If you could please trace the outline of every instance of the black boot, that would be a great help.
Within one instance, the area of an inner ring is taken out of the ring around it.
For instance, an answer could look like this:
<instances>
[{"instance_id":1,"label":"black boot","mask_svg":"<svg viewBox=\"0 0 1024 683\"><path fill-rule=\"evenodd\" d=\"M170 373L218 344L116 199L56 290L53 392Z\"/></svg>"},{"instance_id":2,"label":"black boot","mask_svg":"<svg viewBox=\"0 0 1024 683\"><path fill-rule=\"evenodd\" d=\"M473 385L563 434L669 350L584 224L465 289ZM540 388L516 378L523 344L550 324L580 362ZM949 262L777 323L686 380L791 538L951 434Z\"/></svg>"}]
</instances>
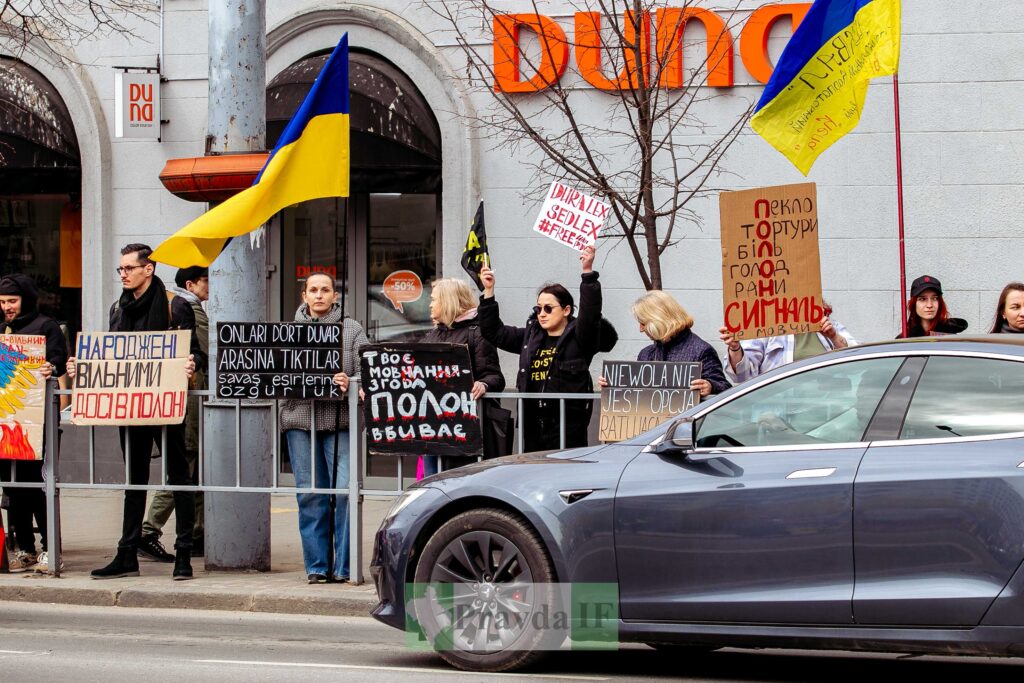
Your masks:
<instances>
[{"instance_id":1,"label":"black boot","mask_svg":"<svg viewBox=\"0 0 1024 683\"><path fill-rule=\"evenodd\" d=\"M114 558L107 566L92 571L90 576L94 579L106 579L130 576L139 576L139 566L135 548L119 548Z\"/></svg>"},{"instance_id":2,"label":"black boot","mask_svg":"<svg viewBox=\"0 0 1024 683\"><path fill-rule=\"evenodd\" d=\"M191 557L191 549L184 549L176 548L175 563L172 575L173 580L177 581L184 580L188 580L193 578L193 572L190 561Z\"/></svg>"}]
</instances>

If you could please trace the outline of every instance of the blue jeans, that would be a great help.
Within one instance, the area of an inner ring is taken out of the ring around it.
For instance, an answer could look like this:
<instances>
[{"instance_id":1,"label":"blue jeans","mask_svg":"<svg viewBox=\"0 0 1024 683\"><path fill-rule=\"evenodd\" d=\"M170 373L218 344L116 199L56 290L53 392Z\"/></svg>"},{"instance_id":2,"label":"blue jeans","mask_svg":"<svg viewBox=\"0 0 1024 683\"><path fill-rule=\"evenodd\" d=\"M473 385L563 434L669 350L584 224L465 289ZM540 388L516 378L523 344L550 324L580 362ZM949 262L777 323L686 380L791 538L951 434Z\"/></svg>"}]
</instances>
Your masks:
<instances>
[{"instance_id":1,"label":"blue jeans","mask_svg":"<svg viewBox=\"0 0 1024 683\"><path fill-rule=\"evenodd\" d=\"M320 431L316 432L315 486L311 486L311 439L309 430L286 430L285 434L292 468L297 488L331 488L331 478L336 440L338 458L335 488L347 488L349 484L349 435L347 430L338 432ZM307 574L328 574L328 554L332 547L329 525L329 494L299 493L297 497L300 535L302 543L305 570ZM333 542L334 558L333 573L335 578L349 578L349 551L348 494L337 494L334 521L335 532Z\"/></svg>"}]
</instances>

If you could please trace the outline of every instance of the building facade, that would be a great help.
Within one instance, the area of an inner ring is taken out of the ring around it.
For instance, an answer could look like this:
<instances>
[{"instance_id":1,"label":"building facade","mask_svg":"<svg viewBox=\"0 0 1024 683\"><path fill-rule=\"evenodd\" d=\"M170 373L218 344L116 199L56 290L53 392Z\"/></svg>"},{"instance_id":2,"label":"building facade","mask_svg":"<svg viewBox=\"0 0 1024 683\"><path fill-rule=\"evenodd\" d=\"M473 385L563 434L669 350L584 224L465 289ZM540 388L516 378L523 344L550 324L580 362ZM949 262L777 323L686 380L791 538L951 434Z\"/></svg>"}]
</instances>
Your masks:
<instances>
[{"instance_id":1,"label":"building facade","mask_svg":"<svg viewBox=\"0 0 1024 683\"><path fill-rule=\"evenodd\" d=\"M540 203L536 192L552 180L535 172L536 150L527 143L503 148L474 123L494 107L490 94L467 83L465 57L438 3L270 1L267 6L267 145L271 146L330 50L347 30L352 48L353 187L350 198L312 202L283 211L271 223L271 319L291 319L301 280L311 272L326 271L346 282L346 308L378 340L410 337L427 328L430 279L460 273L460 257L478 200L485 200L487 231L505 320L521 324L544 282L561 281L574 290L579 280L576 254L531 231ZM166 0L153 8L152 21L134 25L138 37L98 36L68 48L33 43L23 50L0 36L0 262L5 270L20 270L37 276L48 307L74 328L101 329L120 286L114 272L120 245L140 241L154 245L206 209L169 193L158 177L170 159L204 155L206 141L208 5L200 0ZM1001 286L1024 277L1017 251L1024 165L1024 84L1014 66L1024 47L1024 5L1008 2L970 11L949 0L904 0L900 85L908 279L925 272L942 279L951 312L968 320L972 331L988 331ZM860 340L888 339L898 334L900 317L893 95L889 78L872 84L860 126L823 155L807 178L818 184L823 287L835 314ZM664 253L664 286L694 314L697 334L716 343L723 313L718 204L710 195L691 204L696 216L675 228L680 241ZM738 35L759 3L741 1L739 10L719 13L734 32L732 85L705 87L713 96L701 104L705 129L679 131L680 146L725 126L763 91ZM645 342L628 309L644 290L629 251L621 242L601 241L597 263L605 293L605 313L621 333L614 357L633 357ZM115 72L160 68L160 140L116 137ZM721 190L800 182L805 178L748 128L729 150L715 183ZM588 83L571 55L562 79L593 120L609 120L616 97ZM389 275L410 270L425 284L421 298L401 301L384 289ZM572 39L575 4L555 0L542 11ZM461 27L483 54L492 54L492 24L467 20ZM783 16L763 38L774 59L791 33L791 21ZM704 28L696 22L685 31L699 55ZM533 13L532 2L508 2L503 11ZM515 360L504 357L506 376L514 376Z\"/></svg>"}]
</instances>

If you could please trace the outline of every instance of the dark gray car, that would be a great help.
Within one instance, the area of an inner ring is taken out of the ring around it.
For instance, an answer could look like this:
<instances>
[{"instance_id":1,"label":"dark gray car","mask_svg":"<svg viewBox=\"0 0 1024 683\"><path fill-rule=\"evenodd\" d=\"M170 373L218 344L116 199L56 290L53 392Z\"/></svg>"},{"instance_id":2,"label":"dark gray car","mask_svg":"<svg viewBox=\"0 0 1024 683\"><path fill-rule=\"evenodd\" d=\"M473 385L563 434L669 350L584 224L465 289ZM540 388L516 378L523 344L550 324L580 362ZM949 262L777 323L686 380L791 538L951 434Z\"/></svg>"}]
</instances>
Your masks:
<instances>
[{"instance_id":1,"label":"dark gray car","mask_svg":"<svg viewBox=\"0 0 1024 683\"><path fill-rule=\"evenodd\" d=\"M497 671L526 665L553 642L550 633L495 618L502 608L526 616L557 596L536 586L612 586L616 593L615 637L662 647L785 647L1024 655L1024 407L1024 342L1012 334L973 338L943 337L860 346L779 368L703 403L672 423L624 443L545 454L528 454L474 464L427 479L406 493L394 506L377 534L372 569L380 600L373 616L400 629L415 623L447 661L462 668ZM432 586L426 594L410 595L413 586ZM466 608L451 619L453 605Z\"/></svg>"}]
</instances>

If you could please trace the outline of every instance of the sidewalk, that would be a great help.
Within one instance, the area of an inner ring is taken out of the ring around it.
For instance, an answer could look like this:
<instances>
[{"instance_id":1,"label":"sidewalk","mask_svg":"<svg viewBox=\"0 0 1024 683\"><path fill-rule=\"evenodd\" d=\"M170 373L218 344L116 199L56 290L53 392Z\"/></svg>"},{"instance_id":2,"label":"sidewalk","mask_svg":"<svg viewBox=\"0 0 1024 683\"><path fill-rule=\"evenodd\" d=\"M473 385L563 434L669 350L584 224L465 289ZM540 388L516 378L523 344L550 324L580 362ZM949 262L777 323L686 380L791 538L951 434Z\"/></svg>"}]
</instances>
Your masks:
<instances>
[{"instance_id":1,"label":"sidewalk","mask_svg":"<svg viewBox=\"0 0 1024 683\"><path fill-rule=\"evenodd\" d=\"M64 570L59 579L33 574L0 574L0 600L103 606L204 609L343 616L365 616L376 603L376 595L368 571L374 533L391 503L390 499L363 499L363 585L341 584L307 585L297 527L297 506L293 495L276 495L271 497L271 571L266 573L243 571L205 571L202 558L193 558L194 580L172 582L171 571L174 565L140 560L140 577L94 581L89 576L90 571L106 564L113 556L120 533L123 492L68 490L61 493L61 509ZM174 517L165 528L163 540L168 548L173 544Z\"/></svg>"}]
</instances>

